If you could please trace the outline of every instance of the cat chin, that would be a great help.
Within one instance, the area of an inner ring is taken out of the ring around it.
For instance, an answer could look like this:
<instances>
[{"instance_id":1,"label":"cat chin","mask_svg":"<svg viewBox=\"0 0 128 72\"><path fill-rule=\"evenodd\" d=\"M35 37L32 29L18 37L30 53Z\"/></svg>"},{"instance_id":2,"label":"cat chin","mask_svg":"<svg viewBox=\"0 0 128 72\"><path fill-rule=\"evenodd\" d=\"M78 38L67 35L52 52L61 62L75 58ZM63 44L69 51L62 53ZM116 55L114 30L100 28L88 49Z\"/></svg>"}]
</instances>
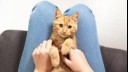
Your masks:
<instances>
[{"instance_id":1,"label":"cat chin","mask_svg":"<svg viewBox=\"0 0 128 72\"><path fill-rule=\"evenodd\" d=\"M64 35L59 35L63 38L69 37Z\"/></svg>"},{"instance_id":2,"label":"cat chin","mask_svg":"<svg viewBox=\"0 0 128 72\"><path fill-rule=\"evenodd\" d=\"M64 38L68 37L69 36L59 35Z\"/></svg>"}]
</instances>

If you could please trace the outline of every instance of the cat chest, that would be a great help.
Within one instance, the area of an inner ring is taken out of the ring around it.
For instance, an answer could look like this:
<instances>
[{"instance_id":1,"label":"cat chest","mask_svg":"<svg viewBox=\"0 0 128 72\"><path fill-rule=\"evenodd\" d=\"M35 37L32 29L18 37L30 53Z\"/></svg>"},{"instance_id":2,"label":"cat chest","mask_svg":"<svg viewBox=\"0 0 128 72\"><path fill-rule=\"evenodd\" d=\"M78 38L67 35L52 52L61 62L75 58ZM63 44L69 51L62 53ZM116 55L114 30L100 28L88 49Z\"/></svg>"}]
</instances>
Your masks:
<instances>
[{"instance_id":1,"label":"cat chest","mask_svg":"<svg viewBox=\"0 0 128 72\"><path fill-rule=\"evenodd\" d=\"M64 40L59 40L55 39L57 40L53 40L53 45L54 45L59 48L60 46L61 48L61 46L64 42Z\"/></svg>"}]
</instances>

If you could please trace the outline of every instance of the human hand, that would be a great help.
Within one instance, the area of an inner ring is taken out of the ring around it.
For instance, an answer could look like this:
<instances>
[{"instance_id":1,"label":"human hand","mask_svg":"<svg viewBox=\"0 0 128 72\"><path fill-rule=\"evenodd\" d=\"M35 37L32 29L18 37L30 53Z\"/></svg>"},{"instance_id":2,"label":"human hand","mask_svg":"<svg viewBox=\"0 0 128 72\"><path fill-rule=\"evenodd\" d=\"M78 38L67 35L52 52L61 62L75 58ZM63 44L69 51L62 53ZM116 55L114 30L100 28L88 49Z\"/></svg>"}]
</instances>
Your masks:
<instances>
[{"instance_id":1,"label":"human hand","mask_svg":"<svg viewBox=\"0 0 128 72\"><path fill-rule=\"evenodd\" d=\"M71 49L69 53L69 58L68 60L65 56L63 59L63 60L67 66L68 66L75 72L93 72L93 71L89 65L82 51L81 51L77 49Z\"/></svg>"},{"instance_id":2,"label":"human hand","mask_svg":"<svg viewBox=\"0 0 128 72\"><path fill-rule=\"evenodd\" d=\"M35 66L35 71L33 72L49 72L51 69L52 68L51 61L49 53L51 47L52 41L50 40L46 41L45 41L36 48L35 49L32 55L34 60Z\"/></svg>"}]
</instances>

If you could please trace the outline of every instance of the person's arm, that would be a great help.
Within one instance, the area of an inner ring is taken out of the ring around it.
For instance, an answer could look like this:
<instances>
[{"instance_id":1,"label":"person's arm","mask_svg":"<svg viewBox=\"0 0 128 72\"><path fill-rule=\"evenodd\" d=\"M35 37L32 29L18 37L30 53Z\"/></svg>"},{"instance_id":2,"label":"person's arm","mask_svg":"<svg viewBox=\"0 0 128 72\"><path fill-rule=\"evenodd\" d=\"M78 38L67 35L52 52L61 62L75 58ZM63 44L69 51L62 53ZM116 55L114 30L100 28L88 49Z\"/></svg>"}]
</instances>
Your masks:
<instances>
[{"instance_id":1,"label":"person's arm","mask_svg":"<svg viewBox=\"0 0 128 72\"><path fill-rule=\"evenodd\" d=\"M50 71L52 67L51 63L50 58L49 52L51 47L52 41L50 40L46 41L45 41L36 48L35 49L33 53L33 57L35 65L35 69L34 72L50 72Z\"/></svg>"},{"instance_id":2,"label":"person's arm","mask_svg":"<svg viewBox=\"0 0 128 72\"><path fill-rule=\"evenodd\" d=\"M81 51L77 49L73 49L75 50L71 49L69 53L69 58L68 60L65 56L63 59L67 66L68 66L75 72L94 72L91 68L86 59L82 51Z\"/></svg>"}]
</instances>

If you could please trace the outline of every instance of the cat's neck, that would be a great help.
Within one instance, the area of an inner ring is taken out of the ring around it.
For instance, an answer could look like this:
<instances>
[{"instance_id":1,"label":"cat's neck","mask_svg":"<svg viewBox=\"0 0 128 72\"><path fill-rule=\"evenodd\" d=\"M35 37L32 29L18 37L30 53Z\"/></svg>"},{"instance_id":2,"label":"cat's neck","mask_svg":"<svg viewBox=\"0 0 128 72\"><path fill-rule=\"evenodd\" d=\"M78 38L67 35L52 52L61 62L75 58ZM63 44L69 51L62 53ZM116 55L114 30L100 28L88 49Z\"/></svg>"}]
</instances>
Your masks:
<instances>
[{"instance_id":1,"label":"cat's neck","mask_svg":"<svg viewBox=\"0 0 128 72\"><path fill-rule=\"evenodd\" d=\"M54 35L57 35L55 36L64 40L68 39L69 38L74 38L74 36L62 37L61 36L56 33L58 32L53 32Z\"/></svg>"}]
</instances>

